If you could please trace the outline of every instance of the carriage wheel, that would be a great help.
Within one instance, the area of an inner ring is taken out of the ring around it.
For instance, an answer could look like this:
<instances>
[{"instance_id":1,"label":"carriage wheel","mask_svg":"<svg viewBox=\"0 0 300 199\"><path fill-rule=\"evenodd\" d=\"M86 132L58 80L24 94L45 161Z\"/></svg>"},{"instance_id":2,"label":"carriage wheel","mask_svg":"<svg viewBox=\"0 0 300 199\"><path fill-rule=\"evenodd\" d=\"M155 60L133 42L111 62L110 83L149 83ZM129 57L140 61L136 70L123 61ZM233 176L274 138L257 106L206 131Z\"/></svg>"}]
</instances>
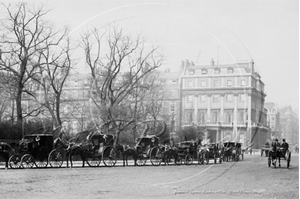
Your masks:
<instances>
[{"instance_id":1,"label":"carriage wheel","mask_svg":"<svg viewBox=\"0 0 300 199\"><path fill-rule=\"evenodd\" d=\"M150 154L150 160L153 166L159 166L161 164L162 158L162 154L161 150L157 147L155 147L151 149Z\"/></svg>"},{"instance_id":2,"label":"carriage wheel","mask_svg":"<svg viewBox=\"0 0 300 199\"><path fill-rule=\"evenodd\" d=\"M185 157L185 165L191 165L193 163L193 159L191 155L192 154L187 154Z\"/></svg>"},{"instance_id":3,"label":"carriage wheel","mask_svg":"<svg viewBox=\"0 0 300 199\"><path fill-rule=\"evenodd\" d=\"M105 147L105 148L103 152L103 159L104 165L110 167L115 166L117 159L117 154L116 149L112 146L109 146Z\"/></svg>"},{"instance_id":4,"label":"carriage wheel","mask_svg":"<svg viewBox=\"0 0 300 199\"><path fill-rule=\"evenodd\" d=\"M291 156L291 152L288 153L287 164L287 168L291 167L290 166Z\"/></svg>"},{"instance_id":5,"label":"carriage wheel","mask_svg":"<svg viewBox=\"0 0 300 199\"><path fill-rule=\"evenodd\" d=\"M19 155L13 155L9 158L9 162L8 160L10 167L11 168L13 169L20 168L21 164L21 156Z\"/></svg>"},{"instance_id":6,"label":"carriage wheel","mask_svg":"<svg viewBox=\"0 0 300 199\"><path fill-rule=\"evenodd\" d=\"M51 151L48 157L48 161L51 167L60 168L62 166L63 162L63 156L61 152L55 149Z\"/></svg>"},{"instance_id":7,"label":"carriage wheel","mask_svg":"<svg viewBox=\"0 0 300 199\"><path fill-rule=\"evenodd\" d=\"M35 163L36 167L39 168L46 168L48 164L48 163L47 159L45 159L37 160L36 158Z\"/></svg>"},{"instance_id":8,"label":"carriage wheel","mask_svg":"<svg viewBox=\"0 0 300 199\"><path fill-rule=\"evenodd\" d=\"M35 163L33 156L29 154L26 154L22 156L21 161L21 167L24 168L32 168Z\"/></svg>"},{"instance_id":9,"label":"carriage wheel","mask_svg":"<svg viewBox=\"0 0 300 199\"><path fill-rule=\"evenodd\" d=\"M98 167L100 165L101 161L101 157L100 156L96 156L91 158L86 158L86 160L87 164L91 167Z\"/></svg>"},{"instance_id":10,"label":"carriage wheel","mask_svg":"<svg viewBox=\"0 0 300 199\"><path fill-rule=\"evenodd\" d=\"M147 158L145 158L143 154L141 154L137 156L137 162L136 162L138 166L144 166L146 164Z\"/></svg>"}]
</instances>

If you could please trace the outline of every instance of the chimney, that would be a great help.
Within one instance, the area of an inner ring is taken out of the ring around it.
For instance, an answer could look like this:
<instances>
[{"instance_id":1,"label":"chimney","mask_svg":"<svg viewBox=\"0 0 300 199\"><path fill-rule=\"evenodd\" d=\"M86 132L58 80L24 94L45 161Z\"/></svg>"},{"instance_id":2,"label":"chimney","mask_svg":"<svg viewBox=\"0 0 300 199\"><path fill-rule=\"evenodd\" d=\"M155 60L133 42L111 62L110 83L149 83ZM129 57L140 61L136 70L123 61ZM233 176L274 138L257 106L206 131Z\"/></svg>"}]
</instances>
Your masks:
<instances>
[{"instance_id":1,"label":"chimney","mask_svg":"<svg viewBox=\"0 0 300 199\"><path fill-rule=\"evenodd\" d=\"M189 67L190 65L189 61L187 59L186 61L186 66Z\"/></svg>"},{"instance_id":2,"label":"chimney","mask_svg":"<svg viewBox=\"0 0 300 199\"><path fill-rule=\"evenodd\" d=\"M211 59L211 66L214 66L215 63L213 59Z\"/></svg>"},{"instance_id":3,"label":"chimney","mask_svg":"<svg viewBox=\"0 0 300 199\"><path fill-rule=\"evenodd\" d=\"M251 74L254 74L254 62L252 59L249 63L249 67Z\"/></svg>"}]
</instances>

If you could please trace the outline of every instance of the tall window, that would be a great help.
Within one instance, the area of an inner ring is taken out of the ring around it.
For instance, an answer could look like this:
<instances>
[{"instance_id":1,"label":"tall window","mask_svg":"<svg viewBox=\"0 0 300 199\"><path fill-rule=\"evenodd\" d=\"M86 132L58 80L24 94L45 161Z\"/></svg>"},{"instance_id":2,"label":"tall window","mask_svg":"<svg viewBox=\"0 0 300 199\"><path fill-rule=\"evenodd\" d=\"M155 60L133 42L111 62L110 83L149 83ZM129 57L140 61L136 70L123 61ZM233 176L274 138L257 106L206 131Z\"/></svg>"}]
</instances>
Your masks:
<instances>
[{"instance_id":1,"label":"tall window","mask_svg":"<svg viewBox=\"0 0 300 199\"><path fill-rule=\"evenodd\" d=\"M170 108L171 112L175 112L175 104L171 103L173 104L170 104Z\"/></svg>"},{"instance_id":2,"label":"tall window","mask_svg":"<svg viewBox=\"0 0 300 199\"><path fill-rule=\"evenodd\" d=\"M198 122L201 124L205 124L205 119L206 111L204 110L200 110L198 117Z\"/></svg>"},{"instance_id":3,"label":"tall window","mask_svg":"<svg viewBox=\"0 0 300 199\"><path fill-rule=\"evenodd\" d=\"M206 87L206 82L207 81L203 80L201 82L201 87Z\"/></svg>"},{"instance_id":4,"label":"tall window","mask_svg":"<svg viewBox=\"0 0 300 199\"><path fill-rule=\"evenodd\" d=\"M193 122L193 110L186 110L186 121L189 125L190 124Z\"/></svg>"},{"instance_id":5,"label":"tall window","mask_svg":"<svg viewBox=\"0 0 300 199\"><path fill-rule=\"evenodd\" d=\"M219 80L214 80L214 87L218 87L219 85Z\"/></svg>"},{"instance_id":6,"label":"tall window","mask_svg":"<svg viewBox=\"0 0 300 199\"><path fill-rule=\"evenodd\" d=\"M226 101L230 102L233 101L233 97L232 94L227 94L226 97Z\"/></svg>"},{"instance_id":7,"label":"tall window","mask_svg":"<svg viewBox=\"0 0 300 199\"><path fill-rule=\"evenodd\" d=\"M241 79L241 86L245 86L246 84L246 83L245 79Z\"/></svg>"},{"instance_id":8,"label":"tall window","mask_svg":"<svg viewBox=\"0 0 300 199\"><path fill-rule=\"evenodd\" d=\"M212 111L212 122L213 124L217 124L219 121L219 111L215 110L216 111Z\"/></svg>"},{"instance_id":9,"label":"tall window","mask_svg":"<svg viewBox=\"0 0 300 199\"><path fill-rule=\"evenodd\" d=\"M193 87L193 81L189 80L191 81L188 81L188 87Z\"/></svg>"},{"instance_id":10,"label":"tall window","mask_svg":"<svg viewBox=\"0 0 300 199\"><path fill-rule=\"evenodd\" d=\"M220 95L217 94L213 95L213 102L219 102L219 96Z\"/></svg>"},{"instance_id":11,"label":"tall window","mask_svg":"<svg viewBox=\"0 0 300 199\"><path fill-rule=\"evenodd\" d=\"M201 102L205 102L206 100L206 96L204 95L200 95L200 100Z\"/></svg>"},{"instance_id":12,"label":"tall window","mask_svg":"<svg viewBox=\"0 0 300 199\"><path fill-rule=\"evenodd\" d=\"M233 110L225 110L225 124L229 124L227 125L232 124L233 120Z\"/></svg>"},{"instance_id":13,"label":"tall window","mask_svg":"<svg viewBox=\"0 0 300 199\"><path fill-rule=\"evenodd\" d=\"M238 110L238 124L244 124L246 122L244 118L245 114L245 111L243 110Z\"/></svg>"},{"instance_id":14,"label":"tall window","mask_svg":"<svg viewBox=\"0 0 300 199\"><path fill-rule=\"evenodd\" d=\"M232 86L232 80L227 80L227 86L230 87Z\"/></svg>"},{"instance_id":15,"label":"tall window","mask_svg":"<svg viewBox=\"0 0 300 199\"><path fill-rule=\"evenodd\" d=\"M192 102L193 100L193 96L191 95L187 95L187 102Z\"/></svg>"},{"instance_id":16,"label":"tall window","mask_svg":"<svg viewBox=\"0 0 300 199\"><path fill-rule=\"evenodd\" d=\"M246 95L244 94L240 94L240 101L244 101L242 102L246 101Z\"/></svg>"}]
</instances>

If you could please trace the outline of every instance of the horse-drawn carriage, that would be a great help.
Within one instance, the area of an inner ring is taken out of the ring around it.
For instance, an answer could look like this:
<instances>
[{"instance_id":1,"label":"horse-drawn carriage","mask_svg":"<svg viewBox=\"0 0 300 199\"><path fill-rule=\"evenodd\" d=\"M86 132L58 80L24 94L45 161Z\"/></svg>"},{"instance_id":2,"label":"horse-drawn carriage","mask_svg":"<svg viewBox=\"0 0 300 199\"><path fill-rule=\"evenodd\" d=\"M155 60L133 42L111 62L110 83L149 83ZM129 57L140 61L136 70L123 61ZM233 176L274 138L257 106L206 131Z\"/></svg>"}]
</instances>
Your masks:
<instances>
[{"instance_id":1,"label":"horse-drawn carriage","mask_svg":"<svg viewBox=\"0 0 300 199\"><path fill-rule=\"evenodd\" d=\"M33 134L24 136L22 140L20 140L18 149L11 155L8 161L10 168L32 168L34 165L39 168L45 168L49 163L51 167L61 167L63 162L63 158L61 152L57 150L53 147L53 135L49 134Z\"/></svg>"},{"instance_id":2,"label":"horse-drawn carriage","mask_svg":"<svg viewBox=\"0 0 300 199\"><path fill-rule=\"evenodd\" d=\"M196 142L192 141L182 141L184 142L180 142L177 147L178 157L178 164L182 164L183 163L187 165L192 164L195 159L196 161L198 157L197 148L198 146Z\"/></svg>"},{"instance_id":3,"label":"horse-drawn carriage","mask_svg":"<svg viewBox=\"0 0 300 199\"><path fill-rule=\"evenodd\" d=\"M276 168L277 164L277 159L279 164L278 166L281 167L281 159L285 160L287 165L287 168L291 167L290 166L291 157L291 153L288 149L286 150L282 147L275 147L275 148L269 151L268 156L268 165L270 168L271 164Z\"/></svg>"},{"instance_id":4,"label":"horse-drawn carriage","mask_svg":"<svg viewBox=\"0 0 300 199\"><path fill-rule=\"evenodd\" d=\"M161 164L163 157L163 152L161 148L159 146L159 139L157 136L153 135L149 135L139 138L135 146L136 157L137 161L136 160L137 165L142 166L146 164L147 159L150 159L151 164L155 166L157 166Z\"/></svg>"},{"instance_id":5,"label":"horse-drawn carriage","mask_svg":"<svg viewBox=\"0 0 300 199\"><path fill-rule=\"evenodd\" d=\"M222 145L224 146L224 150L223 161L228 161L233 160L231 161L236 161L240 160L240 155L242 160L244 159L244 150L242 150L242 144L237 142L226 142Z\"/></svg>"},{"instance_id":6,"label":"horse-drawn carriage","mask_svg":"<svg viewBox=\"0 0 300 199\"><path fill-rule=\"evenodd\" d=\"M81 133L85 139L78 139L78 137L69 141L69 144L62 144L68 147L64 147L70 161L71 167L73 166L72 159L74 155L80 155L83 163L82 166L85 167L85 162L91 167L96 167L100 166L102 160L105 166L115 166L117 160L116 155L116 150L113 146L114 140L114 135L101 134L87 131Z\"/></svg>"},{"instance_id":7,"label":"horse-drawn carriage","mask_svg":"<svg viewBox=\"0 0 300 199\"><path fill-rule=\"evenodd\" d=\"M216 164L218 160L219 163L222 163L223 155L222 151L219 144L215 143L210 143L212 144L207 144L201 147L201 149L199 151L198 155L199 163L203 165L205 160L207 165L208 164L210 159L213 159L215 164Z\"/></svg>"},{"instance_id":8,"label":"horse-drawn carriage","mask_svg":"<svg viewBox=\"0 0 300 199\"><path fill-rule=\"evenodd\" d=\"M269 152L271 149L271 147L269 143L268 142L262 146L261 151L261 155L262 157L265 153L266 158L267 157Z\"/></svg>"}]
</instances>

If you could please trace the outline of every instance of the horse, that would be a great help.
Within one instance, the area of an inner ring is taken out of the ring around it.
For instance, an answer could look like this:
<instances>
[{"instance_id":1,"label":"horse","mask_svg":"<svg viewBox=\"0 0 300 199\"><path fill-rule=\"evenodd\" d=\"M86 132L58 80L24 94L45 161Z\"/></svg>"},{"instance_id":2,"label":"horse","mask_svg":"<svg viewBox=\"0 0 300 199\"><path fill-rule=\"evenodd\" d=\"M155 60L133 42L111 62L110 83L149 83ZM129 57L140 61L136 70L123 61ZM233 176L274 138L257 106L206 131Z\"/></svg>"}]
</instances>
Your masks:
<instances>
[{"instance_id":1,"label":"horse","mask_svg":"<svg viewBox=\"0 0 300 199\"><path fill-rule=\"evenodd\" d=\"M285 158L283 159L287 160L286 154L290 153L289 152L288 150L285 150L281 147L276 147L269 151L269 162L270 160L272 164L276 169L277 159L279 164L278 166L281 167L281 161L280 163L281 158ZM269 165L270 167L270 162Z\"/></svg>"},{"instance_id":2,"label":"horse","mask_svg":"<svg viewBox=\"0 0 300 199\"><path fill-rule=\"evenodd\" d=\"M9 144L2 142L0 142L0 156L3 157L3 158L5 162L5 169L9 168L8 167L8 163L10 154L12 150L11 146Z\"/></svg>"}]
</instances>

